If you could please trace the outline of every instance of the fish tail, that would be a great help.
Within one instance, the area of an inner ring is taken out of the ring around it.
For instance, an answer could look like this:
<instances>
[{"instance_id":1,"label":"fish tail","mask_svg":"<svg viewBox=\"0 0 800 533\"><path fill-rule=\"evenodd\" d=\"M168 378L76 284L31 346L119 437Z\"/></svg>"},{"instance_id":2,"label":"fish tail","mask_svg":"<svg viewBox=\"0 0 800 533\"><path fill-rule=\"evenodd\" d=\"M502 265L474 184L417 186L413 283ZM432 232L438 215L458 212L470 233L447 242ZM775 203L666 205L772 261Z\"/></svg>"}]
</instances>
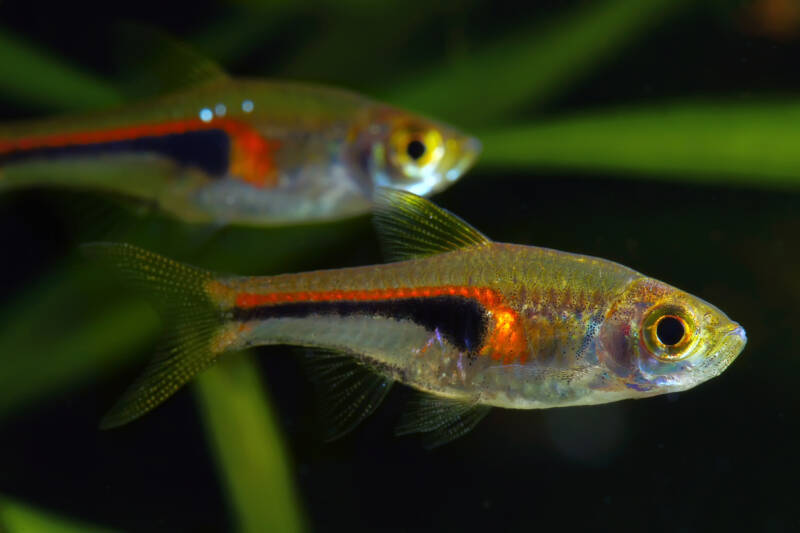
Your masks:
<instances>
[{"instance_id":1,"label":"fish tail","mask_svg":"<svg viewBox=\"0 0 800 533\"><path fill-rule=\"evenodd\" d=\"M135 383L127 390L101 422L102 429L120 426L137 418L159 405L200 372L215 362L222 349L214 346L213 339L224 323L223 313L206 288L208 283L216 276L211 272L180 263L128 244L98 242L86 244L82 248L86 255L111 265L130 284L147 292L167 323L167 335L153 359Z\"/></svg>"}]
</instances>

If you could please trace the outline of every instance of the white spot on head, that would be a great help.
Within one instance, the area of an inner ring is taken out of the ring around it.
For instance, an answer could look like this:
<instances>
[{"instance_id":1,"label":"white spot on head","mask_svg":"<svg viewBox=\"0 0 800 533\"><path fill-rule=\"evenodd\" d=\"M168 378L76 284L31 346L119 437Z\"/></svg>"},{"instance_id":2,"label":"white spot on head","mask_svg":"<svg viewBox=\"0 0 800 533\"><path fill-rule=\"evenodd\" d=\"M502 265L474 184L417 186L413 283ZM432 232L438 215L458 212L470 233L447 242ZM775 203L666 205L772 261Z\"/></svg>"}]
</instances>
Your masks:
<instances>
[{"instance_id":1,"label":"white spot on head","mask_svg":"<svg viewBox=\"0 0 800 533\"><path fill-rule=\"evenodd\" d=\"M244 100L242 103L242 109L245 113L249 113L253 111L254 105L252 101L250 100Z\"/></svg>"},{"instance_id":2,"label":"white spot on head","mask_svg":"<svg viewBox=\"0 0 800 533\"><path fill-rule=\"evenodd\" d=\"M218 103L215 107L215 114L219 117L224 117L226 113L226 106L222 103Z\"/></svg>"},{"instance_id":3,"label":"white spot on head","mask_svg":"<svg viewBox=\"0 0 800 533\"><path fill-rule=\"evenodd\" d=\"M212 120L213 116L213 112L208 108L204 108L200 110L199 115L200 119L204 122L209 122Z\"/></svg>"}]
</instances>

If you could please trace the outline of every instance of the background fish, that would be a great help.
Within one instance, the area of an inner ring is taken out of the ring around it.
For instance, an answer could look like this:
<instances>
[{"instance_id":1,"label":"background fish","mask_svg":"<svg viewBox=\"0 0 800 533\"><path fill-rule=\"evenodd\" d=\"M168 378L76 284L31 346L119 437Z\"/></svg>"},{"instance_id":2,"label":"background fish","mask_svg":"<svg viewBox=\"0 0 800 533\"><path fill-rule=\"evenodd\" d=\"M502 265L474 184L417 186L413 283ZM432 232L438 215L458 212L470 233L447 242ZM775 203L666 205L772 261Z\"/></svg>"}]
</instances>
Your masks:
<instances>
[{"instance_id":1,"label":"background fish","mask_svg":"<svg viewBox=\"0 0 800 533\"><path fill-rule=\"evenodd\" d=\"M217 71L198 85L157 99L87 116L67 116L0 126L0 189L47 186L116 193L154 203L170 214L184 221L262 225L335 219L367 212L376 186L390 186L427 196L444 189L458 179L474 162L480 151L480 142L445 125L344 90L297 83L233 79Z\"/></svg>"},{"instance_id":2,"label":"background fish","mask_svg":"<svg viewBox=\"0 0 800 533\"><path fill-rule=\"evenodd\" d=\"M401 420L398 433L424 432L427 444L435 446L468 432L492 407L524 409L596 404L685 390L721 373L742 350L746 341L744 329L708 302L618 264L601 259L536 247L494 243L453 215L412 194L384 189L378 195L377 225L391 257L400 261L383 265L264 277L222 276L184 265L126 244L95 244L85 247L90 255L104 257L159 298L167 314L174 316L177 335L105 419L106 428L123 424L154 408L225 352L266 344L291 344L319 349L315 378L329 392L325 405L332 438L345 433L376 408L395 380L425 393Z\"/></svg>"}]
</instances>

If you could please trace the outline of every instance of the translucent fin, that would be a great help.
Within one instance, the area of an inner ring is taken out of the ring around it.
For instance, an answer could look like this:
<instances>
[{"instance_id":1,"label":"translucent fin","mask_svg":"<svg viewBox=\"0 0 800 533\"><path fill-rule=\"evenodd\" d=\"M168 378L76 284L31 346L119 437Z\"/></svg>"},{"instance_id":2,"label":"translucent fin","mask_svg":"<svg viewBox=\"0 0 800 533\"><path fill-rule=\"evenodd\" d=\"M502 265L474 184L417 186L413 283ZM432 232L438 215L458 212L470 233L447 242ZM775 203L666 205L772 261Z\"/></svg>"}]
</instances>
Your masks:
<instances>
[{"instance_id":1,"label":"translucent fin","mask_svg":"<svg viewBox=\"0 0 800 533\"><path fill-rule=\"evenodd\" d=\"M101 428L117 427L137 418L160 404L201 371L213 363L217 355L211 347L212 337L222 323L223 318L220 311L209 298L205 289L205 282L213 277L210 272L179 263L128 244L106 243L90 243L82 246L83 251L90 257L98 259L113 266L134 286L146 290L153 298L154 303L168 322L168 334L150 364L101 422Z\"/></svg>"},{"instance_id":2,"label":"translucent fin","mask_svg":"<svg viewBox=\"0 0 800 533\"><path fill-rule=\"evenodd\" d=\"M308 350L306 357L310 378L318 390L321 413L325 422L325 440L334 440L351 431L377 408L389 392L393 381L356 362L350 355L314 350Z\"/></svg>"},{"instance_id":3,"label":"translucent fin","mask_svg":"<svg viewBox=\"0 0 800 533\"><path fill-rule=\"evenodd\" d=\"M160 215L155 204L140 199L118 194L89 191L61 190L43 191L30 191L39 197L48 207L48 212L56 213L58 222L68 231L70 238L80 242L106 240L133 242L137 240L136 235L145 233L142 227L148 225Z\"/></svg>"},{"instance_id":4,"label":"translucent fin","mask_svg":"<svg viewBox=\"0 0 800 533\"><path fill-rule=\"evenodd\" d=\"M433 448L445 444L462 436L472 430L488 413L491 407L470 402L439 397L429 394L421 394L411 402L401 418L396 430L396 434L403 435L414 433L422 433L423 443L426 448Z\"/></svg>"},{"instance_id":5,"label":"translucent fin","mask_svg":"<svg viewBox=\"0 0 800 533\"><path fill-rule=\"evenodd\" d=\"M405 191L379 187L375 194L374 222L388 261L397 261L470 247L489 244L490 240L457 216L435 205L429 200Z\"/></svg>"},{"instance_id":6,"label":"translucent fin","mask_svg":"<svg viewBox=\"0 0 800 533\"><path fill-rule=\"evenodd\" d=\"M227 73L216 63L187 44L158 29L142 24L126 22L117 25L114 32L119 40L121 54L127 67L133 64L131 69L125 69L136 74L128 85L139 96L150 96L172 92L203 84L229 79Z\"/></svg>"}]
</instances>

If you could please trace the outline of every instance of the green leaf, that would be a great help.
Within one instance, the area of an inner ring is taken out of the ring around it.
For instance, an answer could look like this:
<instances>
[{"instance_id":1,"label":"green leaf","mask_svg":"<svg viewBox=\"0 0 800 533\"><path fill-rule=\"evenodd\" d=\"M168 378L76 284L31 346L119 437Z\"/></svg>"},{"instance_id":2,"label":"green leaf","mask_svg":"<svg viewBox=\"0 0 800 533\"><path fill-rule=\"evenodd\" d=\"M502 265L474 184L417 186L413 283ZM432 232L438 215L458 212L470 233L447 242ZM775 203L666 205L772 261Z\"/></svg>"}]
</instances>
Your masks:
<instances>
[{"instance_id":1,"label":"green leaf","mask_svg":"<svg viewBox=\"0 0 800 533\"><path fill-rule=\"evenodd\" d=\"M63 60L28 43L0 28L0 91L5 99L12 99L17 102L28 104L54 110L74 110L96 108L114 105L121 102L120 94L112 87L100 80L69 65Z\"/></svg>"},{"instance_id":2,"label":"green leaf","mask_svg":"<svg viewBox=\"0 0 800 533\"><path fill-rule=\"evenodd\" d=\"M286 6L276 6L264 5L247 8L240 6L225 14L215 18L205 27L194 34L190 40L199 50L207 54L215 60L224 64L234 61L258 48L261 43L272 36L282 25L287 23L289 17L296 10Z\"/></svg>"},{"instance_id":3,"label":"green leaf","mask_svg":"<svg viewBox=\"0 0 800 533\"><path fill-rule=\"evenodd\" d=\"M630 109L600 111L516 127L486 131L481 136L485 147L482 164L486 166L551 169L568 169L595 172L625 172L648 178L671 177L694 181L740 182L760 186L800 186L800 100L748 103L674 103Z\"/></svg>"},{"instance_id":4,"label":"green leaf","mask_svg":"<svg viewBox=\"0 0 800 533\"><path fill-rule=\"evenodd\" d=\"M255 363L249 354L230 354L214 367L199 376L194 389L199 402L208 437L214 450L220 474L227 487L226 495L233 510L238 531L247 532L270 531L293 532L304 529L297 497L279 429L266 392L261 384Z\"/></svg>"},{"instance_id":5,"label":"green leaf","mask_svg":"<svg viewBox=\"0 0 800 533\"><path fill-rule=\"evenodd\" d=\"M110 529L81 523L39 510L33 507L0 495L0 530L4 533L21 533L36 532L59 533L95 533L113 531Z\"/></svg>"},{"instance_id":6,"label":"green leaf","mask_svg":"<svg viewBox=\"0 0 800 533\"><path fill-rule=\"evenodd\" d=\"M98 271L83 263L55 271L3 308L0 314L0 392L0 419L28 405L89 382L133 361L153 339L158 331L158 317L143 301L114 297L113 285L98 283L95 278Z\"/></svg>"},{"instance_id":7,"label":"green leaf","mask_svg":"<svg viewBox=\"0 0 800 533\"><path fill-rule=\"evenodd\" d=\"M604 2L585 2L582 7L558 20L537 24L458 60L452 65L438 66L436 71L408 77L404 83L398 83L386 97L394 104L429 113L461 125L486 124L521 108L529 109L551 98L568 85L598 66L656 22L663 22L667 16L685 3L680 0L609 0Z\"/></svg>"},{"instance_id":8,"label":"green leaf","mask_svg":"<svg viewBox=\"0 0 800 533\"><path fill-rule=\"evenodd\" d=\"M408 75L408 67L419 68L417 54L410 53L409 48L418 33L425 30L425 26L433 19L443 18L449 15L446 5L433 2L414 4L412 10L393 1L372 3L368 9L356 9L335 11L321 20L317 31L310 33L308 37L286 61L286 65L280 71L280 76L289 79L304 79L350 87L354 89L370 91L371 87L385 85L386 80L401 79ZM426 56L422 55L423 64L431 63ZM384 23L391 17L392 24ZM370 46L363 46L366 41Z\"/></svg>"}]
</instances>

